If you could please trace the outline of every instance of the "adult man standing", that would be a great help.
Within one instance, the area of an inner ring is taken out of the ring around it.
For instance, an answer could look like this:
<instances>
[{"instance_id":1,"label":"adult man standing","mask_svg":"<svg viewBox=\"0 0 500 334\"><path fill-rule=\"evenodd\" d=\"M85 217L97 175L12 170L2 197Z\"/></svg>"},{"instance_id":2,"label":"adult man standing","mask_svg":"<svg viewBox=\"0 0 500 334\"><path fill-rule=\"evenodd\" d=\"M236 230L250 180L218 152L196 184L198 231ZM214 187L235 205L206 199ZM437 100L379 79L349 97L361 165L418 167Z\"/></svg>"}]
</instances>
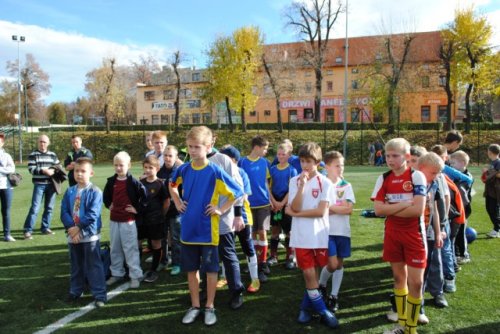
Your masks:
<instances>
[{"instance_id":1,"label":"adult man standing","mask_svg":"<svg viewBox=\"0 0 500 334\"><path fill-rule=\"evenodd\" d=\"M72 135L71 140L72 150L68 154L64 162L65 169L70 172L68 174L69 185L72 186L76 184L74 177L74 173L73 169L74 169L75 162L78 158L85 157L93 160L93 156L90 150L82 146L82 138L77 135Z\"/></svg>"},{"instance_id":2,"label":"adult man standing","mask_svg":"<svg viewBox=\"0 0 500 334\"><path fill-rule=\"evenodd\" d=\"M48 136L42 134L38 139L38 149L32 152L28 158L28 169L32 176L32 181L34 185L31 206L24 225L24 237L26 241L32 239L33 228L35 224L42 199L44 197L44 211L42 216L41 229L42 234L47 235L51 235L55 233L50 229L50 225L55 202L56 192L50 177L54 174L54 167L60 163L55 153L47 150L50 143Z\"/></svg>"}]
</instances>

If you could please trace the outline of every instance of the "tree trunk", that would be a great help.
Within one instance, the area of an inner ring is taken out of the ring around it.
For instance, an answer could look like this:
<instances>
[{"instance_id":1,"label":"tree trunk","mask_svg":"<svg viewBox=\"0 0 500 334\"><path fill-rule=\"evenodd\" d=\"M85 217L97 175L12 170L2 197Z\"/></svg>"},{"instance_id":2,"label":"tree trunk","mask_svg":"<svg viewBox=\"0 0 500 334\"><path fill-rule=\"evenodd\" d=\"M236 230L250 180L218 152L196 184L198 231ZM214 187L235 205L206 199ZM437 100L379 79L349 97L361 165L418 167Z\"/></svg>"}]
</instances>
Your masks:
<instances>
[{"instance_id":1,"label":"tree trunk","mask_svg":"<svg viewBox=\"0 0 500 334\"><path fill-rule=\"evenodd\" d=\"M245 94L242 94L242 101L241 116L241 120L242 132L247 132L246 122L245 113Z\"/></svg>"},{"instance_id":2,"label":"tree trunk","mask_svg":"<svg viewBox=\"0 0 500 334\"><path fill-rule=\"evenodd\" d=\"M395 133L396 125L398 117L397 116L397 110L395 107L395 97L394 99L395 90L394 88L391 84L389 88L387 103L388 107L388 133L391 134Z\"/></svg>"},{"instance_id":3,"label":"tree trunk","mask_svg":"<svg viewBox=\"0 0 500 334\"><path fill-rule=\"evenodd\" d=\"M178 132L179 130L180 114L180 96L181 82L179 73L178 68L179 61L179 57L176 53L174 56L176 57L172 65L176 76L176 96L174 105L175 107L175 117L174 132Z\"/></svg>"},{"instance_id":4,"label":"tree trunk","mask_svg":"<svg viewBox=\"0 0 500 334\"><path fill-rule=\"evenodd\" d=\"M234 130L233 125L231 112L229 102L229 98L227 95L225 98L227 110L228 123L229 129L231 133L235 131Z\"/></svg>"},{"instance_id":5,"label":"tree trunk","mask_svg":"<svg viewBox=\"0 0 500 334\"><path fill-rule=\"evenodd\" d=\"M473 84L469 83L467 87L465 98L465 124L464 133L469 134L471 130L471 117L472 115L471 110L470 99L473 87Z\"/></svg>"},{"instance_id":6,"label":"tree trunk","mask_svg":"<svg viewBox=\"0 0 500 334\"><path fill-rule=\"evenodd\" d=\"M280 106L280 97L278 94L276 97L275 103L276 102L277 117L278 123L277 122L278 128L278 132L281 133L283 132L283 125L281 113ZM289 123L288 126L290 126Z\"/></svg>"},{"instance_id":7,"label":"tree trunk","mask_svg":"<svg viewBox=\"0 0 500 334\"><path fill-rule=\"evenodd\" d=\"M316 81L316 88L314 106L314 121L317 122L321 122L321 106L322 86L322 77L321 68L317 69L315 69Z\"/></svg>"}]
</instances>

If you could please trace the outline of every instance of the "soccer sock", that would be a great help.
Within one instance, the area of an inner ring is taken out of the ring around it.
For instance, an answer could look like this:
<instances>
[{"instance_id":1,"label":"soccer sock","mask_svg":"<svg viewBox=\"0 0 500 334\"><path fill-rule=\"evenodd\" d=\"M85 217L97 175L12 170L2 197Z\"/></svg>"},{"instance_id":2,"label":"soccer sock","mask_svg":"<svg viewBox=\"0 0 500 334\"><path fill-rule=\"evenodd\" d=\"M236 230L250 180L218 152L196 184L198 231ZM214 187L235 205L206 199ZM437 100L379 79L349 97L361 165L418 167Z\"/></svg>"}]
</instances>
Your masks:
<instances>
[{"instance_id":1,"label":"soccer sock","mask_svg":"<svg viewBox=\"0 0 500 334\"><path fill-rule=\"evenodd\" d=\"M294 254L292 249L289 245L290 241L290 238L287 236L284 241L286 250L286 258L287 260L290 259L290 255Z\"/></svg>"},{"instance_id":2,"label":"soccer sock","mask_svg":"<svg viewBox=\"0 0 500 334\"><path fill-rule=\"evenodd\" d=\"M253 242L254 242L254 246L257 258L260 260L261 256L262 249L261 242L260 240L256 239L254 239Z\"/></svg>"},{"instance_id":3,"label":"soccer sock","mask_svg":"<svg viewBox=\"0 0 500 334\"><path fill-rule=\"evenodd\" d=\"M260 263L265 263L267 259L268 244L267 240L263 240L265 241L261 241L261 246L262 248L259 260Z\"/></svg>"},{"instance_id":4,"label":"soccer sock","mask_svg":"<svg viewBox=\"0 0 500 334\"><path fill-rule=\"evenodd\" d=\"M153 249L152 251L152 255L153 257L151 267L151 271L156 271L158 267L160 260L162 256L162 249L160 248L156 249Z\"/></svg>"},{"instance_id":5,"label":"soccer sock","mask_svg":"<svg viewBox=\"0 0 500 334\"><path fill-rule=\"evenodd\" d=\"M253 280L258 279L258 267L257 258L256 254L252 255L254 256L248 257L248 267L251 279Z\"/></svg>"},{"instance_id":6,"label":"soccer sock","mask_svg":"<svg viewBox=\"0 0 500 334\"><path fill-rule=\"evenodd\" d=\"M312 305L315 311L322 315L324 314L326 310L326 306L323 299L321 294L318 289L307 289L307 294Z\"/></svg>"},{"instance_id":7,"label":"soccer sock","mask_svg":"<svg viewBox=\"0 0 500 334\"><path fill-rule=\"evenodd\" d=\"M394 288L394 292L396 305L396 310L398 314L398 323L399 325L404 327L406 324L406 319L407 314L406 310L407 304L408 289L406 287L403 289L398 289Z\"/></svg>"},{"instance_id":8,"label":"soccer sock","mask_svg":"<svg viewBox=\"0 0 500 334\"><path fill-rule=\"evenodd\" d=\"M406 323L407 333L412 334L416 334L417 324L421 306L422 298L416 298L410 295L408 295L407 300L407 318Z\"/></svg>"},{"instance_id":9,"label":"soccer sock","mask_svg":"<svg viewBox=\"0 0 500 334\"><path fill-rule=\"evenodd\" d=\"M168 247L167 242L165 238L164 237L161 241L162 249L162 255L161 262L166 264L167 262L168 264L168 258L167 260L168 254Z\"/></svg>"},{"instance_id":10,"label":"soccer sock","mask_svg":"<svg viewBox=\"0 0 500 334\"><path fill-rule=\"evenodd\" d=\"M307 290L304 293L303 299L301 303L300 309L302 310L309 311L309 310L312 306Z\"/></svg>"},{"instance_id":11,"label":"soccer sock","mask_svg":"<svg viewBox=\"0 0 500 334\"><path fill-rule=\"evenodd\" d=\"M331 295L334 295L332 296L337 297L338 296L340 287L342 282L344 270L343 266L342 268L338 269L333 272L332 282L332 286Z\"/></svg>"},{"instance_id":12,"label":"soccer sock","mask_svg":"<svg viewBox=\"0 0 500 334\"><path fill-rule=\"evenodd\" d=\"M324 266L321 271L319 281L320 286L326 287L327 283L329 279L332 275L332 273L328 271L327 266Z\"/></svg>"},{"instance_id":13,"label":"soccer sock","mask_svg":"<svg viewBox=\"0 0 500 334\"><path fill-rule=\"evenodd\" d=\"M271 257L277 257L278 246L279 242L279 238L273 239L275 238L271 238L271 242L270 249Z\"/></svg>"}]
</instances>

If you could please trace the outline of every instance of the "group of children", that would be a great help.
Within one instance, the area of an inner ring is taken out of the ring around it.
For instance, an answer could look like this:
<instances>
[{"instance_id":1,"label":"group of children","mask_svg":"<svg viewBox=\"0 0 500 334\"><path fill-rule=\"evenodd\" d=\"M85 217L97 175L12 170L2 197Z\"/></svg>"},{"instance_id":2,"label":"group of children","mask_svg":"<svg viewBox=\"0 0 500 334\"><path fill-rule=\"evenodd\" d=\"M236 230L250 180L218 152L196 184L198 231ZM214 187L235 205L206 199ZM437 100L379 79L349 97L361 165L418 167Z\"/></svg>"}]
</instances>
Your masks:
<instances>
[{"instance_id":1,"label":"group of children","mask_svg":"<svg viewBox=\"0 0 500 334\"><path fill-rule=\"evenodd\" d=\"M259 136L252 139L250 154L242 159L236 147L225 145L219 152L214 148L215 138L211 130L199 125L188 132L186 140L190 161L182 164L177 160L177 148L166 145L166 135L160 131L154 132L153 139L164 143L153 150L143 162L144 173L139 181L130 175L130 155L120 151L114 158L115 175L108 179L103 193L89 181L93 173L91 160L79 159L75 166L76 185L68 189L62 203L61 219L67 230L71 261L70 300L81 297L86 277L98 308L106 303L106 286L122 280L128 273L131 288L138 288L141 281L154 282L158 277L157 270L168 254L165 245L168 241L172 250L172 273L186 272L191 300L191 305L181 322L190 325L203 313L206 326L214 325L217 321L214 305L219 271L222 263L231 297L229 306L237 310L243 303L243 290L255 294L271 272L271 267L277 263L281 232L285 235L286 269L301 268L305 284L305 289L297 320L301 323L309 323L316 313L329 328L339 327L334 312L339 308L338 297L343 275L343 261L351 255L351 234L349 220L356 199L351 184L343 178L344 157L334 150L323 155L319 145L312 142L302 145L294 156L291 142L286 140L278 146L276 161L270 164L265 157L270 142ZM457 183L464 189L454 188L460 198L470 187L472 179L465 174L468 161L460 151L450 155L450 163L460 171L445 166L446 155L426 152L418 147L411 148L406 140L397 137L385 145L385 157L390 171L379 177L372 195L376 214L386 217L383 259L391 263L394 279L394 303L399 325L393 333L415 333L418 321L425 322L420 314L424 286L432 281L438 288L437 303L443 290L451 292L456 289L454 280L458 265L470 259L466 246L465 233L460 229L466 222L451 216L451 193L448 185ZM110 211L111 277L105 282L99 251L100 212L103 202ZM246 290L241 280L240 267L235 244L237 235L247 260L251 281ZM144 274L141 268L140 246L146 238L152 250L151 269ZM485 182L499 177L499 163L494 162L491 167L497 172L485 171ZM455 208L459 215L465 215L466 210L462 202L461 208ZM269 259L267 232L271 229ZM491 145L489 150L495 153L499 145ZM332 283L328 294L327 284L331 277ZM463 246L457 242L464 234ZM450 178L442 176L450 169ZM460 254L455 257L454 246Z\"/></svg>"}]
</instances>

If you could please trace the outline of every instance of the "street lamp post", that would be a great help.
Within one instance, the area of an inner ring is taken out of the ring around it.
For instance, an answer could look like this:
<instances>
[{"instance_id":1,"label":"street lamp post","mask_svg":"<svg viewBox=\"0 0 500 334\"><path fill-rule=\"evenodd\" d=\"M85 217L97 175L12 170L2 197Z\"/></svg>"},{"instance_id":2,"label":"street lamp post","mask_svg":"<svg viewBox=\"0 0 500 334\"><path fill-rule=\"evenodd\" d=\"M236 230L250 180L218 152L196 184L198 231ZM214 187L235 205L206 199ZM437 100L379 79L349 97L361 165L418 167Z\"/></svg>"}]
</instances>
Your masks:
<instances>
[{"instance_id":1,"label":"street lamp post","mask_svg":"<svg viewBox=\"0 0 500 334\"><path fill-rule=\"evenodd\" d=\"M25 36L22 36L12 35L12 40L17 42L18 50L17 60L18 76L18 110L18 120L19 142L19 162L22 163L22 141L21 120L21 91L20 68L20 52L19 43L21 42L25 42Z\"/></svg>"}]
</instances>

